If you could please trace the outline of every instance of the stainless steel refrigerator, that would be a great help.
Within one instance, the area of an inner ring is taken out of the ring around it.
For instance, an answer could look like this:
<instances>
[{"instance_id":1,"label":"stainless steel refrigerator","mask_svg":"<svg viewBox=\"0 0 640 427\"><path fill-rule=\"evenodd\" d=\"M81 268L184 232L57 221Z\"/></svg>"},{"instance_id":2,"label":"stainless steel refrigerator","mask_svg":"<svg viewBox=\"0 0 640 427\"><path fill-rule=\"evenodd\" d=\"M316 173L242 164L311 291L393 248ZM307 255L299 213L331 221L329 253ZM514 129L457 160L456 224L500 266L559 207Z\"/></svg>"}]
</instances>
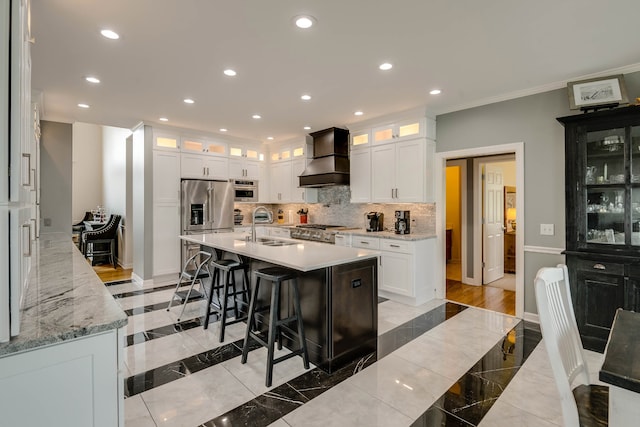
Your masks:
<instances>
[{"instance_id":1,"label":"stainless steel refrigerator","mask_svg":"<svg viewBox=\"0 0 640 427\"><path fill-rule=\"evenodd\" d=\"M224 232L232 232L233 226L234 194L232 184L227 181L184 179L181 182L181 234L194 234ZM183 242L182 251L182 263L201 248L196 244Z\"/></svg>"}]
</instances>

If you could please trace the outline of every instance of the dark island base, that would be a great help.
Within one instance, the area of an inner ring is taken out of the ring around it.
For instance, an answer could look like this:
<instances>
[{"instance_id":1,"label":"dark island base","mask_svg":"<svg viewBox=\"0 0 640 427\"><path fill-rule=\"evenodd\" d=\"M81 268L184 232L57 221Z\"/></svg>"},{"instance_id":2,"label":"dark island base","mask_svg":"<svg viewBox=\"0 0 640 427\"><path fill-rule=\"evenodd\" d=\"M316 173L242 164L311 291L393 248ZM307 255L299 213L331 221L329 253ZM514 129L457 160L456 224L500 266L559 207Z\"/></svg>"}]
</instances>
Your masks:
<instances>
[{"instance_id":1,"label":"dark island base","mask_svg":"<svg viewBox=\"0 0 640 427\"><path fill-rule=\"evenodd\" d=\"M299 283L302 314L309 357L310 362L329 374L362 356L377 351L377 257L351 263L343 264L306 272L301 272L298 279ZM294 314L291 288L285 284L281 289L280 318L285 318ZM297 333L294 329L282 328L282 342L285 347L293 351L299 349ZM271 286L262 281L258 297L258 307L270 305ZM275 265L254 259L245 260L250 266L252 287L256 285L253 271ZM268 327L268 310L256 314L258 328L266 336ZM241 278L238 273L235 283L241 283Z\"/></svg>"}]
</instances>

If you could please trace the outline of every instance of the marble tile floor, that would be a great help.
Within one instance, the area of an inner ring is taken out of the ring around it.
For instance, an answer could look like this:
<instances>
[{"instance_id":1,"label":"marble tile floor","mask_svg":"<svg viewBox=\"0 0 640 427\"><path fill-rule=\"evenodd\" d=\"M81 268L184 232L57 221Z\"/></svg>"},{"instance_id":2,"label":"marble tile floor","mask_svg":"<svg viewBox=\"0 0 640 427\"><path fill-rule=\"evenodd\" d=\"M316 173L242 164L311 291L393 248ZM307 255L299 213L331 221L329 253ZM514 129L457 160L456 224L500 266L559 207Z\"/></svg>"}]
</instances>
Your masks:
<instances>
[{"instance_id":1,"label":"marble tile floor","mask_svg":"<svg viewBox=\"0 0 640 427\"><path fill-rule=\"evenodd\" d=\"M130 310L125 357L127 376L125 383L125 427L157 426L342 426L562 426L559 399L544 346L536 325L525 323L511 316L439 300L431 301L418 308L383 299L379 300L379 340L377 353L366 356L330 376L313 366L305 372L300 357L295 357L275 366L273 387L264 387L266 350L254 342L246 365L239 363L245 324L230 325L223 343L218 342L218 322L214 321L206 331L201 326L204 307L202 300L189 302L181 322L175 323L181 305L165 310L173 291L166 292L170 282L141 287L123 280L108 287L119 303ZM597 381L603 355L586 351L592 379ZM143 310L139 307L157 307Z\"/></svg>"}]
</instances>

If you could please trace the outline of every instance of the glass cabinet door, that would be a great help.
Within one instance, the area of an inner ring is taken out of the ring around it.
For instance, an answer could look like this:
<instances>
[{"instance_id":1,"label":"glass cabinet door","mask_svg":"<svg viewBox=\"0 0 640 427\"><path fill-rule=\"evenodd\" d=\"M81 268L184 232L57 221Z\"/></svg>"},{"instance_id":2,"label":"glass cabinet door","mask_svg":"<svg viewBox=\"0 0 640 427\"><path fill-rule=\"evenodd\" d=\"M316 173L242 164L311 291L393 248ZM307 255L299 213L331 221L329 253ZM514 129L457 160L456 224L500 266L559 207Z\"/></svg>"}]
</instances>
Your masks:
<instances>
[{"instance_id":1,"label":"glass cabinet door","mask_svg":"<svg viewBox=\"0 0 640 427\"><path fill-rule=\"evenodd\" d=\"M631 145L631 157L630 155L631 173L630 179L631 185L631 241L631 245L640 246L640 126L633 126L630 131Z\"/></svg>"},{"instance_id":2,"label":"glass cabinet door","mask_svg":"<svg viewBox=\"0 0 640 427\"><path fill-rule=\"evenodd\" d=\"M614 245L621 245L630 244L626 237L626 221L628 209L626 199L626 184L628 180L625 165L625 128L610 129L586 132L586 160L584 178L586 193L586 231L584 235L587 243L594 243Z\"/></svg>"}]
</instances>

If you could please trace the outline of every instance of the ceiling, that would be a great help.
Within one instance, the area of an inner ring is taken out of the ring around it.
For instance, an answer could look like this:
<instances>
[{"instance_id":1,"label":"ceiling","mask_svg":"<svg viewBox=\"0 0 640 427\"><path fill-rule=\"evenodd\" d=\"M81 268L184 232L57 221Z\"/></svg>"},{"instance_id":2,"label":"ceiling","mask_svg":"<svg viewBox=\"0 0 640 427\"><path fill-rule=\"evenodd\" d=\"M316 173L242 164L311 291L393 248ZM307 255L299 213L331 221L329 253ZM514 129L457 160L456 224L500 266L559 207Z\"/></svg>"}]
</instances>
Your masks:
<instances>
[{"instance_id":1,"label":"ceiling","mask_svg":"<svg viewBox=\"0 0 640 427\"><path fill-rule=\"evenodd\" d=\"M228 129L227 135L267 142L267 136L279 142L332 126L343 126L400 111L423 107L434 115L560 87L570 80L632 68L639 69L638 20L640 8L639 0L538 0L534 1L416 0L386 1L356 0L218 0L32 0L32 87L42 93L44 120L91 123L130 128L142 121L154 125L162 116L170 119L164 125L218 133L220 128ZM293 26L294 15L311 14L317 23L306 31ZM108 40L99 34L105 27L120 33L120 40ZM383 61L394 64L389 72L377 69ZM237 71L237 77L227 77L222 73L227 67ZM102 81L93 85L83 79L92 74ZM439 96L428 94L434 87L443 90ZM312 95L311 101L301 101L302 93ZM191 106L183 103L184 97L196 100ZM77 103L90 104L89 109L78 108ZM252 114L261 114L261 120L252 119ZM353 116L356 110L364 111L362 116Z\"/></svg>"}]
</instances>

